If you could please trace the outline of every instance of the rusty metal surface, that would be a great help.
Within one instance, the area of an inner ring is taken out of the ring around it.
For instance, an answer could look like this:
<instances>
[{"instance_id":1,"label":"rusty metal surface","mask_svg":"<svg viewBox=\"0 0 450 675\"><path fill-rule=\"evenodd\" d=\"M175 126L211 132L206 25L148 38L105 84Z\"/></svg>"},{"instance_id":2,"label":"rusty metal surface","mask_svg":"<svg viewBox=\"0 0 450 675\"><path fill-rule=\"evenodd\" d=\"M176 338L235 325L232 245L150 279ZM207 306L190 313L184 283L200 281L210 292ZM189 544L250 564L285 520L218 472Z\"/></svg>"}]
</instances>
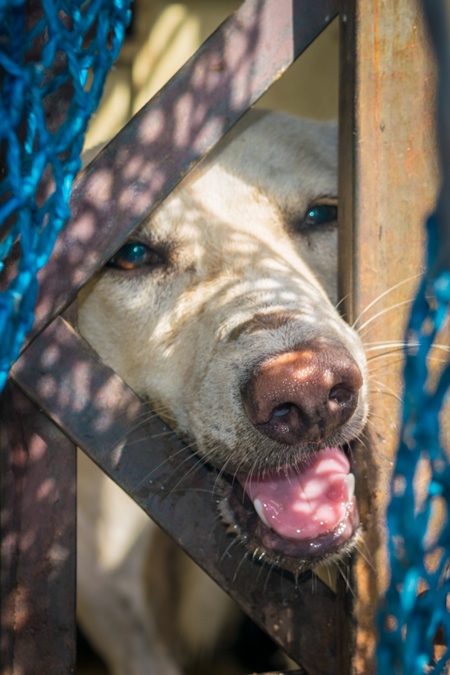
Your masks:
<instances>
[{"instance_id":1,"label":"rusty metal surface","mask_svg":"<svg viewBox=\"0 0 450 675\"><path fill-rule=\"evenodd\" d=\"M204 44L169 83L134 117L77 180L71 199L72 219L59 238L52 257L40 275L40 287L33 335L44 327L72 298L93 273L108 260L126 238L177 184L180 180L287 68L337 14L337 0L247 0Z\"/></svg>"},{"instance_id":2,"label":"rusty metal surface","mask_svg":"<svg viewBox=\"0 0 450 675\"><path fill-rule=\"evenodd\" d=\"M61 319L57 319L37 337L14 367L13 377L26 394L37 401L65 432L160 525L172 536L174 540L224 588L262 628L266 630L310 675L337 675L337 636L339 628L345 623L342 613L343 603L336 600L336 595L314 575L307 573L296 582L291 575L258 564L245 554L245 550L217 519L217 501L220 497L217 491L216 473L203 465L161 421L149 414L149 410L113 371L93 357L89 348L84 348L81 337Z\"/></svg>"},{"instance_id":3,"label":"rusty metal surface","mask_svg":"<svg viewBox=\"0 0 450 675\"><path fill-rule=\"evenodd\" d=\"M346 315L351 322L356 321L367 350L371 383L371 420L369 424L370 439L364 438L357 454L358 470L365 483L359 498L367 525L365 544L357 560L354 575L355 592L358 599L355 608L355 653L352 672L367 675L375 672L375 647L374 614L377 596L384 591L388 574L383 543L383 520L389 488L389 479L399 431L399 398L401 394L401 345L409 302L417 282L423 248L423 221L433 204L437 181L433 143L434 135L433 115L434 85L433 71L423 31L423 24L416 4L403 0L394 3L360 0L343 0L341 15L342 42L341 69L340 168L340 280Z\"/></svg>"},{"instance_id":4,"label":"rusty metal surface","mask_svg":"<svg viewBox=\"0 0 450 675\"><path fill-rule=\"evenodd\" d=\"M0 670L3 675L35 675L39 672L48 675L58 675L75 672L75 484L76 454L74 445L10 382L5 389L0 401L1 492L2 496L1 527L1 629Z\"/></svg>"}]
</instances>

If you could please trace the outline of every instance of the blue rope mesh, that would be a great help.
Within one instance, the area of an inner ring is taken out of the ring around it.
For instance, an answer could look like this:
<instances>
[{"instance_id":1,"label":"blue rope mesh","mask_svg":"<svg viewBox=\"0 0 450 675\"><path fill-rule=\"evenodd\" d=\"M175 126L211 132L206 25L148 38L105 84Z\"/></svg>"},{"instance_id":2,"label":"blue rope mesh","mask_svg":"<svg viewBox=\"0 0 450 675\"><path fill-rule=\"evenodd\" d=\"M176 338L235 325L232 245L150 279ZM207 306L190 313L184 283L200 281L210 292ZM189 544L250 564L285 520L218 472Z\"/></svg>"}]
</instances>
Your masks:
<instances>
[{"instance_id":1,"label":"blue rope mesh","mask_svg":"<svg viewBox=\"0 0 450 675\"><path fill-rule=\"evenodd\" d=\"M449 316L450 297L450 55L448 29L450 25L445 0L421 0L438 62L438 148L441 153L442 187L436 211L427 222L428 246L427 271L423 278L413 305L406 336L403 416L401 437L392 484L392 496L388 511L389 549L391 572L390 585L379 614L378 672L383 675L432 673L436 675L445 671L450 657L450 463L443 446L444 441L440 427L440 416L450 385L450 364L448 357L440 373L437 384L433 384L428 371L428 360L436 338ZM427 493L420 507L414 493L414 477L421 461L429 464L430 476ZM431 536L434 511L438 499L445 514L441 527L435 522L436 532ZM440 654L434 644L437 636L444 639Z\"/></svg>"},{"instance_id":2,"label":"blue rope mesh","mask_svg":"<svg viewBox=\"0 0 450 675\"><path fill-rule=\"evenodd\" d=\"M6 162L6 174L0 182L0 272L14 244L20 242L20 256L16 276L0 294L0 392L3 388L11 364L18 356L25 335L32 325L37 289L37 273L48 260L57 236L69 216L68 202L73 180L80 167L80 156L87 124L101 97L106 75L119 52L130 15L130 0L41 0L40 20L28 31L26 10L30 5L29 0L0 0L0 155ZM49 120L48 97L67 96L67 86L73 87L65 117L55 130ZM54 184L51 194L40 199L37 195L50 175ZM43 45L37 61L29 57L40 39Z\"/></svg>"},{"instance_id":3,"label":"blue rope mesh","mask_svg":"<svg viewBox=\"0 0 450 675\"><path fill-rule=\"evenodd\" d=\"M434 640L439 627L448 640L450 636L450 615L447 608L447 596L450 591L450 518L445 524L437 540L430 547L427 543L426 533L433 514L433 500L440 495L450 504L450 465L440 441L439 415L450 384L450 363L446 365L435 388L430 393L426 385L428 378L427 359L436 336L446 318L450 301L450 272L444 271L431 281L428 274L423 279L413 306L407 334L407 344L419 346L406 348L404 411L401 440L394 473L392 499L388 510L389 550L391 565L391 581L380 616L380 644L378 652L378 673L406 673L413 675L423 674L433 662ZM423 459L429 460L432 473L427 494L419 513L417 513L413 482L418 463ZM436 216L432 216L427 223L429 241L428 270L433 269L439 240ZM446 652L432 670L433 674L442 673L449 656ZM436 557L433 565L430 556L434 551Z\"/></svg>"}]
</instances>

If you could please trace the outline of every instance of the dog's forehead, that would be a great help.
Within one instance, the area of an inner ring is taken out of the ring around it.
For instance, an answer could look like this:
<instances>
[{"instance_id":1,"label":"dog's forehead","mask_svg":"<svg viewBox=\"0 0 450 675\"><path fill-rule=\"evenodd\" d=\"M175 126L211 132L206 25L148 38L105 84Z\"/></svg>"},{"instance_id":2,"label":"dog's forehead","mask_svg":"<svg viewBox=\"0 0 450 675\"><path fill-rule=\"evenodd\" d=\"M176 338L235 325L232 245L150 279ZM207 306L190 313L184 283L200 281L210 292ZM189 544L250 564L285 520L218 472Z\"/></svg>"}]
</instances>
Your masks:
<instances>
[{"instance_id":1,"label":"dog's forehead","mask_svg":"<svg viewBox=\"0 0 450 675\"><path fill-rule=\"evenodd\" d=\"M226 205L234 204L233 196L220 189L224 181L242 197L252 196L255 207L256 196L265 197L284 215L292 215L306 209L310 202L319 197L337 195L337 130L335 124L302 119L277 112L251 110L223 139L194 174L190 182L195 192L210 195L209 205L212 210L217 203L222 214L227 211Z\"/></svg>"},{"instance_id":2,"label":"dog's forehead","mask_svg":"<svg viewBox=\"0 0 450 675\"><path fill-rule=\"evenodd\" d=\"M336 177L337 155L337 128L335 122L321 122L299 118L279 112L251 110L222 140L204 162L201 169L207 170L212 164L219 163L229 171L252 183L257 184L267 190L273 189L274 184L285 181L288 176L302 177L300 185L304 185L306 189L324 176L325 183Z\"/></svg>"},{"instance_id":3,"label":"dog's forehead","mask_svg":"<svg viewBox=\"0 0 450 675\"><path fill-rule=\"evenodd\" d=\"M215 240L248 232L265 237L264 229L268 228L276 235L280 234L284 223L300 217L315 199L337 195L337 157L336 124L304 120L280 113L251 110L222 140L199 167L191 173L163 204L152 219L145 226L157 240L169 240L174 237L192 242L199 238L204 244L208 229Z\"/></svg>"}]
</instances>

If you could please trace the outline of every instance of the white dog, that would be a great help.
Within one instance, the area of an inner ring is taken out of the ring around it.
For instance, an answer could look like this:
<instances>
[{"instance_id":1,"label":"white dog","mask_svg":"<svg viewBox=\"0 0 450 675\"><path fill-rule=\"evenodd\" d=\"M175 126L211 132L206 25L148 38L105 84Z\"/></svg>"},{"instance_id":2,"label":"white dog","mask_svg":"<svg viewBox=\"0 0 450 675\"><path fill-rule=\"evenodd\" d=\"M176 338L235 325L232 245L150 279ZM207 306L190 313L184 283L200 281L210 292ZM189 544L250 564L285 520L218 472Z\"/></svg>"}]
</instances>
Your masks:
<instances>
[{"instance_id":1,"label":"white dog","mask_svg":"<svg viewBox=\"0 0 450 675\"><path fill-rule=\"evenodd\" d=\"M358 336L341 318L335 308L337 276L337 142L335 125L302 120L284 114L250 111L208 157L134 234L82 293L79 309L79 329L106 362L180 434L194 444L198 454L236 478L237 498L231 497L221 516L238 524L241 531L248 527L247 508L256 509L258 525L248 534L248 546L264 550L267 558L292 571L343 555L353 548L360 532L348 444L362 432L367 418L367 378L364 352ZM79 616L84 629L116 675L179 675L190 650L203 651L217 639L229 614L229 599L100 471L83 455L79 467Z\"/></svg>"}]
</instances>

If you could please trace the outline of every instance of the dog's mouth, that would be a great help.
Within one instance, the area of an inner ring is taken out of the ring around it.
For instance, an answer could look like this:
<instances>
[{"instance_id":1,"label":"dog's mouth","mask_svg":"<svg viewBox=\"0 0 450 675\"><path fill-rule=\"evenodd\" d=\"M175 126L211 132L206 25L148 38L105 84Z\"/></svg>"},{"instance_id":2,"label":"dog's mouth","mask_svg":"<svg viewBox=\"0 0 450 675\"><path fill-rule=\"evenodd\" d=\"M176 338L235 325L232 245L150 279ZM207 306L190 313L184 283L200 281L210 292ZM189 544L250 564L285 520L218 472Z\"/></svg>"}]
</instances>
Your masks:
<instances>
[{"instance_id":1,"label":"dog's mouth","mask_svg":"<svg viewBox=\"0 0 450 675\"><path fill-rule=\"evenodd\" d=\"M332 557L351 550L354 546L359 534L359 514L354 494L355 477L351 470L350 450L330 447L311 454L307 459L288 469L267 473L262 476L240 474L225 487L225 498L221 504L222 517L256 557L263 559L296 573L304 567L311 567Z\"/></svg>"}]
</instances>

